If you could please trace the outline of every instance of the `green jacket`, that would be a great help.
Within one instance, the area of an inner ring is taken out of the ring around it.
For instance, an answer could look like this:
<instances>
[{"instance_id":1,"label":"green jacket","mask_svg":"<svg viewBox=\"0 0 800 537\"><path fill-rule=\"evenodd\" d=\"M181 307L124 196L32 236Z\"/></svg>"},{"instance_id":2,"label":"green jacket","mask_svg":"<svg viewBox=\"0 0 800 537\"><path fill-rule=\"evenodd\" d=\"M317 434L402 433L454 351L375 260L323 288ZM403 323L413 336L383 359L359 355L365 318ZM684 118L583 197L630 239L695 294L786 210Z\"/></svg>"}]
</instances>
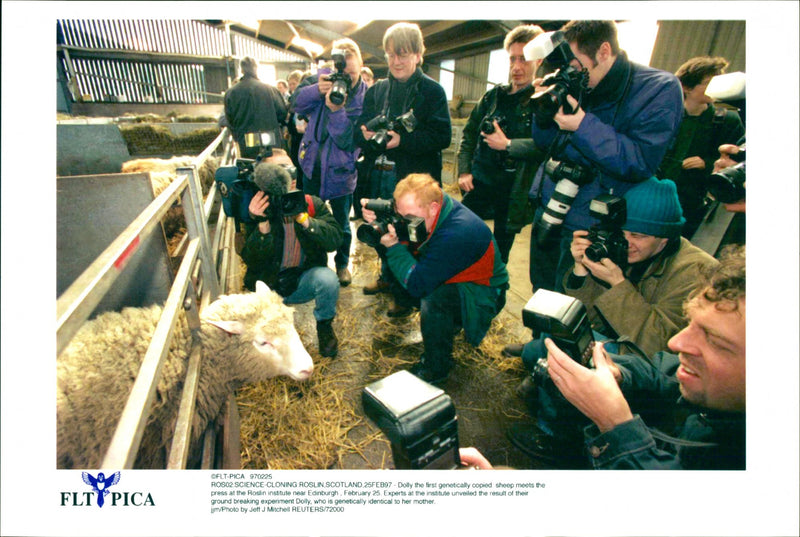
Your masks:
<instances>
[{"instance_id":1,"label":"green jacket","mask_svg":"<svg viewBox=\"0 0 800 537\"><path fill-rule=\"evenodd\" d=\"M492 185L498 175L505 173L497 158L498 151L494 151L481 141L480 126L485 117L494 115L498 98L518 98L513 117L507 118L504 132L511 141L507 156L515 161L516 166L509 203L508 227L510 231L517 231L532 222L534 209L530 204L528 194L536 171L546 154L537 148L531 136L532 107L529 99L533 92L533 87L529 86L514 94L508 95L509 86L501 85L487 91L472 111L462 133L462 140L458 154L458 174L471 173L474 179Z\"/></svg>"},{"instance_id":2,"label":"green jacket","mask_svg":"<svg viewBox=\"0 0 800 537\"><path fill-rule=\"evenodd\" d=\"M581 300L587 308L594 329L611 337L602 321L604 317L618 336L627 336L649 356L666 349L668 340L687 324L683 314L683 303L698 282L700 271L705 267L719 263L714 258L682 237L678 250L672 255L663 255L648 268L636 286L628 279L610 288L606 284L589 276L583 279L583 285L577 288L569 288L568 283L572 270L568 271L563 280L567 294Z\"/></svg>"},{"instance_id":3,"label":"green jacket","mask_svg":"<svg viewBox=\"0 0 800 537\"><path fill-rule=\"evenodd\" d=\"M256 281L261 280L272 288L275 284L280 267L283 250L284 235L281 216L277 215L270 223L270 232L262 235L257 226L250 232L240 255L247 266L244 282L247 289L254 290ZM336 251L343 239L343 231L324 202L316 196L310 196L314 207L314 216L309 218L310 225L307 229L295 222L294 228L304 255L301 267L303 271L316 266L327 266L327 252Z\"/></svg>"}]
</instances>

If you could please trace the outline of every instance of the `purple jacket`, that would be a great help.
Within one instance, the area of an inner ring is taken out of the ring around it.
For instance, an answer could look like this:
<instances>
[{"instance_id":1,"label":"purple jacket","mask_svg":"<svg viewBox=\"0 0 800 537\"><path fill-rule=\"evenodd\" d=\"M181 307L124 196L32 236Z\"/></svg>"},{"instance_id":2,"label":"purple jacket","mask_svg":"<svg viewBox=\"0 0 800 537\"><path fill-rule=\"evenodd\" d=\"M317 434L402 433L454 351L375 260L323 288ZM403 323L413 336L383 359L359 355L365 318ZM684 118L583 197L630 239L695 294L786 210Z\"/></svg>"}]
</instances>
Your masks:
<instances>
[{"instance_id":1,"label":"purple jacket","mask_svg":"<svg viewBox=\"0 0 800 537\"><path fill-rule=\"evenodd\" d=\"M325 104L325 97L319 93L318 84L309 85L301 89L296 98L294 110L298 115L305 115L309 117L307 129L303 136L298 153L298 159L304 174L308 177L312 176L316 160L320 160L320 198L327 200L354 193L357 179L356 161L360 154L360 150L354 142L353 130L355 122L361 114L367 86L360 79L358 84L350 91L344 108L334 113Z\"/></svg>"}]
</instances>

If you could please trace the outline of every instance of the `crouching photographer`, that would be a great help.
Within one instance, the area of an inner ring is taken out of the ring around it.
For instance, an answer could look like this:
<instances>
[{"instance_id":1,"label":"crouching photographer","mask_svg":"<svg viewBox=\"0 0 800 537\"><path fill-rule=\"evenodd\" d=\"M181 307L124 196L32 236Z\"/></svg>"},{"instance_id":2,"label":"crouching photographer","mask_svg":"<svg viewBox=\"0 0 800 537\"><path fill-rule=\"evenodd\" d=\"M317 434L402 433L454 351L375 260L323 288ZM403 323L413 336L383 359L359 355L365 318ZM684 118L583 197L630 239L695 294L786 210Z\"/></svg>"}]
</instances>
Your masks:
<instances>
[{"instance_id":1,"label":"crouching photographer","mask_svg":"<svg viewBox=\"0 0 800 537\"><path fill-rule=\"evenodd\" d=\"M339 283L336 273L327 266L327 252L335 251L342 241L343 231L322 200L293 189L293 181L285 168L270 162L262 162L254 169L253 180L258 189L249 203L250 218L257 223L247 237L241 255L247 267L244 281L247 288L253 290L256 281L261 280L282 296L285 304L299 304L315 300L314 316L316 320L320 355L333 358L338 353L338 341L332 327L339 293Z\"/></svg>"},{"instance_id":2,"label":"crouching photographer","mask_svg":"<svg viewBox=\"0 0 800 537\"><path fill-rule=\"evenodd\" d=\"M479 345L489 328L492 320L505 304L505 292L508 287L508 274L499 254L492 232L482 220L459 202L444 194L438 183L429 174L412 174L397 183L394 193L395 212L402 218L409 239L425 237L421 244L402 244L398 236L397 220L385 224L376 249L400 286L420 302L424 354L410 372L427 382L436 383L445 379L453 365L453 339L458 327L464 328L465 338L472 345ZM361 199L362 213L366 224L374 224L377 214L366 206L369 200ZM425 233L420 229L423 222Z\"/></svg>"},{"instance_id":3,"label":"crouching photographer","mask_svg":"<svg viewBox=\"0 0 800 537\"><path fill-rule=\"evenodd\" d=\"M599 341L625 338L649 355L665 348L669 339L686 325L681 304L695 287L701 270L718 263L715 259L680 236L684 221L674 182L653 177L629 190L622 199L602 194L591 202L590 209L599 222L589 230L574 231L570 249L575 264L563 279L566 294L585 304L595 339ZM561 457L563 445L575 446L574 438L580 433L574 421L562 419L570 410L548 385L538 385L530 376L521 384L520 393L532 406L538 423L518 425L509 432L512 442L529 456L555 463L571 464L576 457ZM538 361L545 356L544 337L534 332L534 340L524 345L509 345L503 351L505 355L520 356L527 370L533 372Z\"/></svg>"}]
</instances>

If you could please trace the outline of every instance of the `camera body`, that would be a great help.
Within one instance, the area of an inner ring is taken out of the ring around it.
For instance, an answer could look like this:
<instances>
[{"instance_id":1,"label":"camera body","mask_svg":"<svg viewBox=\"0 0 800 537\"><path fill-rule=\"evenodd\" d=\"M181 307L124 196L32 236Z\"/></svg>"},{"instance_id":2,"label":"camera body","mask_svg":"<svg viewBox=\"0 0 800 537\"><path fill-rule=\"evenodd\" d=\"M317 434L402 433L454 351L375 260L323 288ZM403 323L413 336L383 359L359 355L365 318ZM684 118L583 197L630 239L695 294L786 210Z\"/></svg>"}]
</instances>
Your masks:
<instances>
[{"instance_id":1,"label":"camera body","mask_svg":"<svg viewBox=\"0 0 800 537\"><path fill-rule=\"evenodd\" d=\"M627 267L628 247L622 228L627 218L626 203L625 199L609 194L602 194L591 200L589 209L590 215L599 219L599 223L591 227L587 237L592 243L585 251L586 257L592 261L599 262L604 258L608 258L623 270Z\"/></svg>"},{"instance_id":2,"label":"camera body","mask_svg":"<svg viewBox=\"0 0 800 537\"><path fill-rule=\"evenodd\" d=\"M583 166L566 161L560 161L550 158L545 164L545 174L556 183L554 192L544 210L540 219L535 222L533 231L536 242L541 247L549 246L549 240L563 222L581 186L591 183L594 179L595 175L592 170Z\"/></svg>"},{"instance_id":3,"label":"camera body","mask_svg":"<svg viewBox=\"0 0 800 537\"><path fill-rule=\"evenodd\" d=\"M308 205L304 192L300 190L293 190L281 195L278 199L278 205L280 206L282 215L286 217L295 216L308 211Z\"/></svg>"},{"instance_id":4,"label":"camera body","mask_svg":"<svg viewBox=\"0 0 800 537\"><path fill-rule=\"evenodd\" d=\"M427 231L424 218L413 216L402 216L397 214L393 200L373 199L367 202L364 208L375 212L377 219L372 222L362 224L356 229L357 239L374 248L380 244L380 238L388 232L388 224L393 225L399 241L402 242L419 244L425 241L427 237Z\"/></svg>"},{"instance_id":5,"label":"camera body","mask_svg":"<svg viewBox=\"0 0 800 537\"><path fill-rule=\"evenodd\" d=\"M507 125L506 118L498 115L493 115L489 116L486 116L482 121L480 125L480 130L485 134L491 134L495 132L494 121L498 121L497 122L499 126L505 133Z\"/></svg>"},{"instance_id":6,"label":"camera body","mask_svg":"<svg viewBox=\"0 0 800 537\"><path fill-rule=\"evenodd\" d=\"M450 397L442 390L418 378L407 371L399 371L365 387L362 392L362 404L366 415L390 439L395 469L457 469L460 465L457 420L455 408Z\"/></svg>"},{"instance_id":7,"label":"camera body","mask_svg":"<svg viewBox=\"0 0 800 537\"><path fill-rule=\"evenodd\" d=\"M535 335L546 333L558 347L575 361L586 367L590 367L594 340L591 326L586 308L580 300L563 294L539 288L523 308L522 315L524 325L532 330ZM537 361L532 376L537 385L542 385L549 377L547 370L547 358L542 358Z\"/></svg>"},{"instance_id":8,"label":"camera body","mask_svg":"<svg viewBox=\"0 0 800 537\"><path fill-rule=\"evenodd\" d=\"M327 79L333 83L329 96L332 103L338 106L343 104L346 100L349 90L351 82L350 76L345 72L346 66L346 56L344 51L336 49L332 49L332 57L335 71L331 74L327 75Z\"/></svg>"},{"instance_id":9,"label":"camera body","mask_svg":"<svg viewBox=\"0 0 800 537\"><path fill-rule=\"evenodd\" d=\"M585 68L579 69L570 65L575 57L562 31L542 33L524 47L524 54L527 61L543 59L548 66L557 70L544 78L541 85L547 87L532 96L531 100L537 125L541 128L548 128L559 108L563 107L564 113L571 114L575 113L580 106L588 86L588 72ZM566 99L569 94L579 102L575 108L571 107Z\"/></svg>"},{"instance_id":10,"label":"camera body","mask_svg":"<svg viewBox=\"0 0 800 537\"><path fill-rule=\"evenodd\" d=\"M386 115L382 114L375 117L365 124L367 130L374 132L373 136L367 141L372 150L378 153L384 153L386 150L386 146L390 138L388 131L400 132L400 129L408 133L413 132L416 127L418 122L414 114L413 108L393 120L389 119Z\"/></svg>"},{"instance_id":11,"label":"camera body","mask_svg":"<svg viewBox=\"0 0 800 537\"><path fill-rule=\"evenodd\" d=\"M728 167L710 175L708 181L708 192L717 200L722 203L734 203L746 198L746 191L745 187L746 177L746 145L741 145L737 153L728 156L738 164Z\"/></svg>"},{"instance_id":12,"label":"camera body","mask_svg":"<svg viewBox=\"0 0 800 537\"><path fill-rule=\"evenodd\" d=\"M570 65L567 65L544 77L540 85L548 87L538 92L531 97L531 103L533 107L535 120L540 128L545 128L549 126L561 106L565 114L574 114L580 106L588 81L585 70L580 70ZM567 98L570 94L578 103L574 108L570 105Z\"/></svg>"}]
</instances>

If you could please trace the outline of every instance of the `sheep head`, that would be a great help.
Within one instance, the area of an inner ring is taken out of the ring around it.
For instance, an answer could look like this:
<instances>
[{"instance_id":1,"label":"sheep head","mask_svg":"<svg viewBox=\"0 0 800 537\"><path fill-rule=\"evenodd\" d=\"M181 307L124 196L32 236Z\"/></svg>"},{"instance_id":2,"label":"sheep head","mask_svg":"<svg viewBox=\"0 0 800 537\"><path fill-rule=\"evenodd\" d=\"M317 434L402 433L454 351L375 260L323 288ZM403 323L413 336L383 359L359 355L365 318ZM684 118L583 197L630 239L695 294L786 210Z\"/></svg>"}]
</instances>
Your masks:
<instances>
[{"instance_id":1,"label":"sheep head","mask_svg":"<svg viewBox=\"0 0 800 537\"><path fill-rule=\"evenodd\" d=\"M231 360L235 377L242 382L257 382L283 375L301 381L308 379L313 371L313 362L294 327L293 310L285 305L281 297L259 281L255 292L223 296L204 309L203 317L204 350L218 353L220 359Z\"/></svg>"}]
</instances>

